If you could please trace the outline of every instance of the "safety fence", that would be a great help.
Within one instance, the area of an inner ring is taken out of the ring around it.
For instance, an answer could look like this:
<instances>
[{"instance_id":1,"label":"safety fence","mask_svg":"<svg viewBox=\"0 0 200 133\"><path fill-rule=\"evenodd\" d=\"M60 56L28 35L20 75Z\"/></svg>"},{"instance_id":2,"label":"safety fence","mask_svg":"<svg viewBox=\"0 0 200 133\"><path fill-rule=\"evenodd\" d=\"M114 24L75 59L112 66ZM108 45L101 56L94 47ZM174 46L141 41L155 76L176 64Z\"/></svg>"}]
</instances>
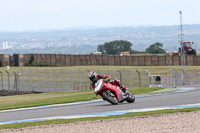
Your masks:
<instances>
[{"instance_id":1,"label":"safety fence","mask_svg":"<svg viewBox=\"0 0 200 133\"><path fill-rule=\"evenodd\" d=\"M190 70L186 71L182 70L177 70L173 69L172 71L171 69L169 70L171 74L166 75L150 75L150 80L149 84L150 86L154 86L171 87L179 87L184 86L182 87L191 86L200 86L199 76L200 74L198 71L194 70ZM159 76L160 76L160 80L157 80L155 79Z\"/></svg>"},{"instance_id":2,"label":"safety fence","mask_svg":"<svg viewBox=\"0 0 200 133\"><path fill-rule=\"evenodd\" d=\"M0 70L0 79L1 77L0 84L0 90L22 91L48 92L72 91L85 90L91 90L90 81L88 77L88 71L73 70L49 70L43 69L45 70L31 69L18 69L20 70L16 70L1 72ZM121 71L117 70L115 71L101 70L97 70L95 71L99 74L110 75L112 79L117 78L121 83L129 88L142 87L147 87L149 86L148 81L148 73L144 71L140 71L136 70L135 71L127 70Z\"/></svg>"},{"instance_id":3,"label":"safety fence","mask_svg":"<svg viewBox=\"0 0 200 133\"><path fill-rule=\"evenodd\" d=\"M21 91L47 92L75 91L82 90L91 90L90 81L88 75L88 71L76 70L58 70L56 69L52 70L46 69L42 70L34 69L19 69L17 70L4 71L0 71L0 90ZM163 87L170 87L185 86L189 86L200 85L199 78L199 74L196 70L186 72L182 70L183 71L173 70L169 70L171 73L167 75L151 75L148 70L143 71L133 70L114 70L110 71L106 70L96 70L97 74L111 75L111 79L117 78L121 83L129 88L144 87L156 87L154 86Z\"/></svg>"}]
</instances>

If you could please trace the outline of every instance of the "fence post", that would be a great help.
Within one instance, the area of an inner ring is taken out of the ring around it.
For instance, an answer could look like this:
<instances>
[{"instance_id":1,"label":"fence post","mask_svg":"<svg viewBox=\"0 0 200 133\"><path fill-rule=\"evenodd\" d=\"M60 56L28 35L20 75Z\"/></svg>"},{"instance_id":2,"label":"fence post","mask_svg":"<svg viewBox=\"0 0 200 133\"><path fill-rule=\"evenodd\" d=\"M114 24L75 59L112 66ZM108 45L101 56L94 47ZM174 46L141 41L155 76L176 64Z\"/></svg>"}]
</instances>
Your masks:
<instances>
[{"instance_id":1,"label":"fence post","mask_svg":"<svg viewBox=\"0 0 200 133\"><path fill-rule=\"evenodd\" d=\"M15 87L17 92L18 88L17 79L17 74L14 70L13 72L15 76L13 89L13 92Z\"/></svg>"},{"instance_id":2,"label":"fence post","mask_svg":"<svg viewBox=\"0 0 200 133\"><path fill-rule=\"evenodd\" d=\"M48 92L50 92L49 84L49 80L48 76L49 78L48 70L45 69L44 71L46 71L47 75L47 80Z\"/></svg>"},{"instance_id":3,"label":"fence post","mask_svg":"<svg viewBox=\"0 0 200 133\"><path fill-rule=\"evenodd\" d=\"M150 73L148 70L145 70L145 71L148 75L148 83L149 87L151 87L150 82L150 76L151 78Z\"/></svg>"},{"instance_id":4,"label":"fence post","mask_svg":"<svg viewBox=\"0 0 200 133\"><path fill-rule=\"evenodd\" d=\"M186 73L183 69L182 71L183 81L182 85L186 85Z\"/></svg>"},{"instance_id":5,"label":"fence post","mask_svg":"<svg viewBox=\"0 0 200 133\"><path fill-rule=\"evenodd\" d=\"M27 69L30 71L31 77L31 91L33 89L32 78L32 70L31 69Z\"/></svg>"},{"instance_id":6,"label":"fence post","mask_svg":"<svg viewBox=\"0 0 200 133\"><path fill-rule=\"evenodd\" d=\"M20 68L20 71L22 72L22 76L23 82L22 80L23 86L24 89L24 73L23 69Z\"/></svg>"},{"instance_id":7,"label":"fence post","mask_svg":"<svg viewBox=\"0 0 200 133\"><path fill-rule=\"evenodd\" d=\"M196 78L196 84L198 85L199 84L198 79L198 72L195 70L193 70L195 74Z\"/></svg>"},{"instance_id":8,"label":"fence post","mask_svg":"<svg viewBox=\"0 0 200 133\"><path fill-rule=\"evenodd\" d=\"M102 73L98 70L96 71L98 75L99 72L99 74ZM90 72L90 71L89 70L89 72Z\"/></svg>"},{"instance_id":9,"label":"fence post","mask_svg":"<svg viewBox=\"0 0 200 133\"><path fill-rule=\"evenodd\" d=\"M1 76L1 80L2 92L3 90L3 74L0 70Z\"/></svg>"},{"instance_id":10,"label":"fence post","mask_svg":"<svg viewBox=\"0 0 200 133\"><path fill-rule=\"evenodd\" d=\"M38 87L39 85L38 89L40 89L40 70L36 70L38 69L35 70L38 72L38 85L39 83Z\"/></svg>"},{"instance_id":11,"label":"fence post","mask_svg":"<svg viewBox=\"0 0 200 133\"><path fill-rule=\"evenodd\" d=\"M111 74L107 69L106 72L109 73L107 74L111 76Z\"/></svg>"},{"instance_id":12,"label":"fence post","mask_svg":"<svg viewBox=\"0 0 200 133\"><path fill-rule=\"evenodd\" d=\"M5 72L8 74L8 89L10 92L10 75L8 71Z\"/></svg>"},{"instance_id":13,"label":"fence post","mask_svg":"<svg viewBox=\"0 0 200 133\"><path fill-rule=\"evenodd\" d=\"M130 76L130 87L133 88L132 81L132 72L130 70L126 70L129 72Z\"/></svg>"},{"instance_id":14,"label":"fence post","mask_svg":"<svg viewBox=\"0 0 200 133\"><path fill-rule=\"evenodd\" d=\"M65 82L65 72L62 70L60 70L62 73L63 84L63 88L66 89Z\"/></svg>"},{"instance_id":15,"label":"fence post","mask_svg":"<svg viewBox=\"0 0 200 133\"><path fill-rule=\"evenodd\" d=\"M54 84L55 90L57 93L57 84L56 80L57 78L56 71L54 70L51 71L54 72Z\"/></svg>"},{"instance_id":16,"label":"fence post","mask_svg":"<svg viewBox=\"0 0 200 133\"><path fill-rule=\"evenodd\" d=\"M82 90L82 74L80 70L76 70L80 73L80 90Z\"/></svg>"},{"instance_id":17,"label":"fence post","mask_svg":"<svg viewBox=\"0 0 200 133\"><path fill-rule=\"evenodd\" d=\"M139 79L139 88L141 88L141 78L140 73L137 69L136 72L138 73Z\"/></svg>"},{"instance_id":18,"label":"fence post","mask_svg":"<svg viewBox=\"0 0 200 133\"><path fill-rule=\"evenodd\" d=\"M173 71L175 71L175 86L178 86L179 85L178 78L178 73L174 68Z\"/></svg>"},{"instance_id":19,"label":"fence post","mask_svg":"<svg viewBox=\"0 0 200 133\"><path fill-rule=\"evenodd\" d=\"M169 69L172 73L173 86L174 87L176 87L176 84L175 86L176 82L175 80L174 71L170 69Z\"/></svg>"},{"instance_id":20,"label":"fence post","mask_svg":"<svg viewBox=\"0 0 200 133\"><path fill-rule=\"evenodd\" d=\"M74 86L73 79L73 72L71 70L67 70L71 73L71 85L73 90L74 90Z\"/></svg>"},{"instance_id":21,"label":"fence post","mask_svg":"<svg viewBox=\"0 0 200 133\"><path fill-rule=\"evenodd\" d=\"M120 75L120 82L122 85L122 76L120 71L118 69L117 71Z\"/></svg>"}]
</instances>

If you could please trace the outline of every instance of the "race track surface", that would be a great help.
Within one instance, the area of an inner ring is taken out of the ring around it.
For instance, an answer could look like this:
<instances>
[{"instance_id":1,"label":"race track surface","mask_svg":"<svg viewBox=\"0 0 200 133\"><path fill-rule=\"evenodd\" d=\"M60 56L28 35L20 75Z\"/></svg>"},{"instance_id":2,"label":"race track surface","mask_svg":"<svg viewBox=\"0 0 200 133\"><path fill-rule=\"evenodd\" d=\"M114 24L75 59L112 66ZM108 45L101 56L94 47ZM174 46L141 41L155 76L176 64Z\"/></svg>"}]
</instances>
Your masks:
<instances>
[{"instance_id":1,"label":"race track surface","mask_svg":"<svg viewBox=\"0 0 200 133\"><path fill-rule=\"evenodd\" d=\"M98 113L103 112L116 111L121 110L119 111L134 109L152 108L156 107L171 106L181 105L190 104L200 103L200 89L195 89L197 90L183 92L158 95L152 95L141 97L137 97L135 103L122 103L118 105L112 105L109 103L105 101L78 104L62 105L54 107L48 107L33 109L24 110L6 111L0 111L0 122L13 121L25 119L29 119L46 117L63 116L78 115L83 114Z\"/></svg>"}]
</instances>

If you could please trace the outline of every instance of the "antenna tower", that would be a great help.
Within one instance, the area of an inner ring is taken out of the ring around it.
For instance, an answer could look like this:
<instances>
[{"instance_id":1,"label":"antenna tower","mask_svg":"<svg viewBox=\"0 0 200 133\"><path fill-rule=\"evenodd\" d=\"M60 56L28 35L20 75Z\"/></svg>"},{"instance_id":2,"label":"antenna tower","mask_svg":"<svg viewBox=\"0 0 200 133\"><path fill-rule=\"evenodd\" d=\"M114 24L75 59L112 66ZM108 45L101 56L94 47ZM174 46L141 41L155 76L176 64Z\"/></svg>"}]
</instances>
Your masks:
<instances>
[{"instance_id":1,"label":"antenna tower","mask_svg":"<svg viewBox=\"0 0 200 133\"><path fill-rule=\"evenodd\" d=\"M181 56L182 68L182 72L184 70L185 66L185 50L183 44L183 34L184 36L183 31L183 24L182 13L183 12L179 11L180 15L180 29L179 27L180 31L180 34L179 32L180 38L180 46L182 47L181 52Z\"/></svg>"}]
</instances>

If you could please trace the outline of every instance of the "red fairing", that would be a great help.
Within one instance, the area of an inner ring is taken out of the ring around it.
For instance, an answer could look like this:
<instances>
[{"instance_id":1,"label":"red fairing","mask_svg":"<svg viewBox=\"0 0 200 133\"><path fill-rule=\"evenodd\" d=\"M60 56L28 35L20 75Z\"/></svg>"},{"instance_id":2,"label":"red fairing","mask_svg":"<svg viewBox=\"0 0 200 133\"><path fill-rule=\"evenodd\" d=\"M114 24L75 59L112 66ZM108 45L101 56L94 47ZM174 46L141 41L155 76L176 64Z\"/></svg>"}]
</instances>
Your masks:
<instances>
[{"instance_id":1,"label":"red fairing","mask_svg":"<svg viewBox=\"0 0 200 133\"><path fill-rule=\"evenodd\" d=\"M105 83L103 81L103 86L100 91L99 93L100 95L102 91L106 89L110 90L116 93L117 98L119 99L121 95L122 91L118 86L110 84L109 82Z\"/></svg>"}]
</instances>

